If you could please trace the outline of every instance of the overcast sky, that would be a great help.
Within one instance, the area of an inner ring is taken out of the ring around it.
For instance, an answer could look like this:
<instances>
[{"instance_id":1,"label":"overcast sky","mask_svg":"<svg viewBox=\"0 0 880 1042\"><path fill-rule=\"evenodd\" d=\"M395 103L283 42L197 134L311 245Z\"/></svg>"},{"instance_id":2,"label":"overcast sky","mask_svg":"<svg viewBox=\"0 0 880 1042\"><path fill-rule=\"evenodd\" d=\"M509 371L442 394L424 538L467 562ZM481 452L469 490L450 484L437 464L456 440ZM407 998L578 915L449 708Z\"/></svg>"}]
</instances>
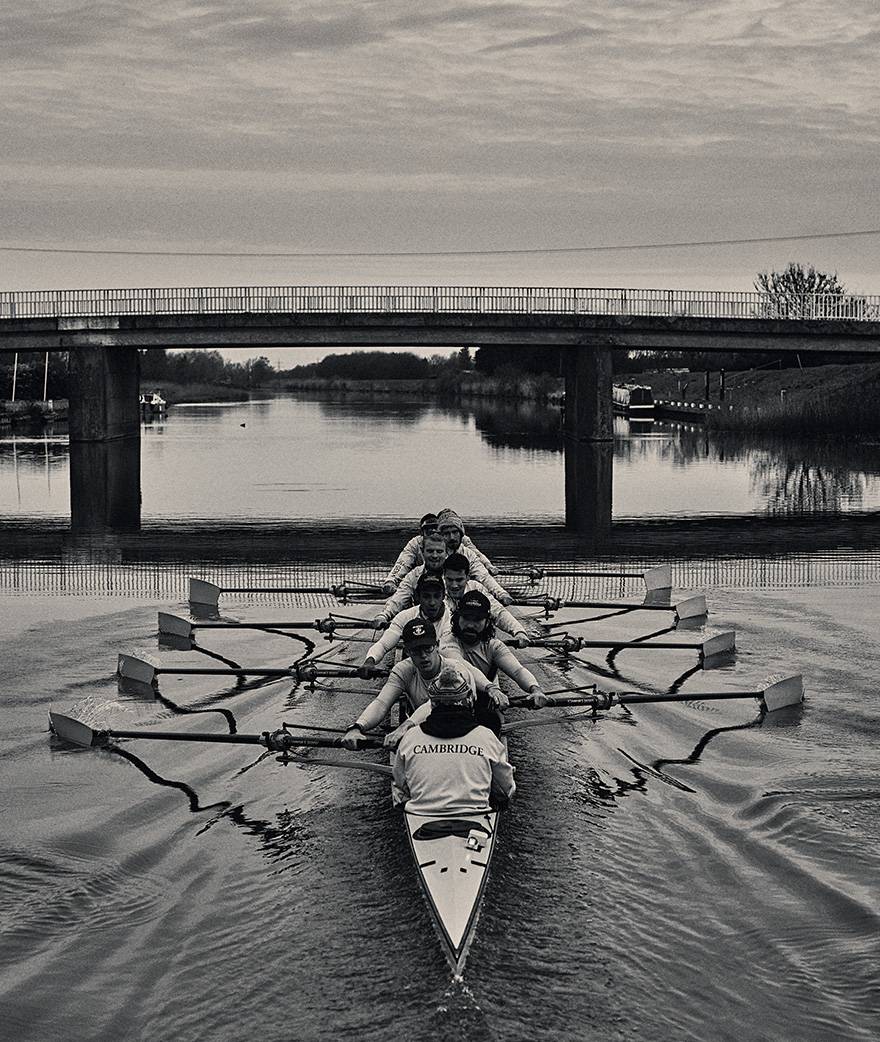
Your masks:
<instances>
[{"instance_id":1,"label":"overcast sky","mask_svg":"<svg viewBox=\"0 0 880 1042\"><path fill-rule=\"evenodd\" d=\"M880 75L880 6L876 1L760 0L604 0L497 2L282 3L271 0L236 2L30 0L0 8L0 245L195 251L376 251L519 249L738 238L880 228ZM128 257L0 252L0 289L160 285L289 284L322 282L598 285L749 289L756 270L801 260L838 273L851 290L880 293L880 235L868 238L688 249L476 257L257 259Z\"/></svg>"}]
</instances>

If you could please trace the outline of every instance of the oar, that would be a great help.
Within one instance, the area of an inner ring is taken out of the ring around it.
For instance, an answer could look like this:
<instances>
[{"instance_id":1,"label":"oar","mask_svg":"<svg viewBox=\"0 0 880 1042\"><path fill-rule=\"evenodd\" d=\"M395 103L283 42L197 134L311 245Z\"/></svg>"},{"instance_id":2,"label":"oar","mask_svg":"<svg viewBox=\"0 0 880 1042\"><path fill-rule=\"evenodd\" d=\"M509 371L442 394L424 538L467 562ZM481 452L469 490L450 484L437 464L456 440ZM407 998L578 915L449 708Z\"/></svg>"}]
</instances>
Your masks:
<instances>
[{"instance_id":1,"label":"oar","mask_svg":"<svg viewBox=\"0 0 880 1042\"><path fill-rule=\"evenodd\" d=\"M331 615L326 618L306 621L264 621L258 622L226 621L192 622L180 616L160 611L158 615L158 624L159 638L168 637L190 640L196 630L238 629L281 630L313 630L331 637L338 630L371 629L371 623L367 621L352 621L338 620Z\"/></svg>"},{"instance_id":2,"label":"oar","mask_svg":"<svg viewBox=\"0 0 880 1042\"><path fill-rule=\"evenodd\" d=\"M650 640L594 640L566 634L559 641L551 640L543 641L538 640L530 642L530 647L546 647L567 654L587 648L658 650L696 650L702 660L735 650L735 631L718 632L697 642ZM505 644L515 647L515 640L505 640Z\"/></svg>"},{"instance_id":3,"label":"oar","mask_svg":"<svg viewBox=\"0 0 880 1042\"><path fill-rule=\"evenodd\" d=\"M592 707L597 710L606 710L616 705L678 703L695 701L730 700L751 698L759 700L766 711L770 712L801 703L804 698L803 675L777 675L766 678L764 686L756 690L739 691L679 692L672 694L659 694L636 691L608 691L596 690L594 694L560 698L552 694L547 708L574 706ZM514 697L511 701L512 705L526 707L530 705L527 700Z\"/></svg>"},{"instance_id":4,"label":"oar","mask_svg":"<svg viewBox=\"0 0 880 1042\"><path fill-rule=\"evenodd\" d=\"M297 663L284 667L161 667L147 660L124 654L118 654L117 675L120 679L151 686L159 675L235 676L239 677L252 676L272 678L292 678L305 682L312 682L319 677L346 677L359 676L365 679L388 676L386 671L341 663L336 663L330 667L309 662Z\"/></svg>"},{"instance_id":5,"label":"oar","mask_svg":"<svg viewBox=\"0 0 880 1042\"><path fill-rule=\"evenodd\" d=\"M148 740L248 745L259 745L271 751L282 752L299 747L322 748L341 748L341 739L321 737L317 735L293 735L284 727L272 732L243 734L161 731L142 729L136 730L94 729L77 719L49 709L49 728L62 740L85 747L101 746L114 739L144 739ZM383 748L383 739L365 737L358 742L362 748Z\"/></svg>"},{"instance_id":6,"label":"oar","mask_svg":"<svg viewBox=\"0 0 880 1042\"><path fill-rule=\"evenodd\" d=\"M191 604L205 607L216 608L221 594L227 593L276 594L331 594L343 602L358 598L379 598L383 596L381 588L375 585L348 580L330 586L266 587L222 587L204 580L189 578L189 600Z\"/></svg>"},{"instance_id":7,"label":"oar","mask_svg":"<svg viewBox=\"0 0 880 1042\"><path fill-rule=\"evenodd\" d=\"M533 567L526 571L505 572L504 575L525 576L532 583L536 583L544 578L562 577L581 578L632 578L643 579L647 590L666 590L672 587L671 567L668 563L648 569L644 572L626 571L588 570L565 570L545 569Z\"/></svg>"},{"instance_id":8,"label":"oar","mask_svg":"<svg viewBox=\"0 0 880 1042\"><path fill-rule=\"evenodd\" d=\"M705 596L700 594L691 596L670 604L643 603L639 604L629 604L618 601L578 600L565 600L557 598L536 596L516 599L514 603L523 606L530 606L542 608L547 616L563 608L589 608L625 611L659 611L672 612L678 621L706 616L708 612ZM554 625L566 625L566 623L557 623Z\"/></svg>"},{"instance_id":9,"label":"oar","mask_svg":"<svg viewBox=\"0 0 880 1042\"><path fill-rule=\"evenodd\" d=\"M83 747L103 747L115 739L138 739L162 741L196 742L217 744L258 745L270 751L281 753L280 762L292 762L308 765L318 765L366 771L387 776L393 771L389 765L355 760L339 760L298 756L290 750L302 748L339 748L342 740L308 736L298 737L289 733L284 726L279 730L257 734L186 733L143 730L94 729L79 720L49 709L49 728L60 740ZM365 737L358 742L360 748L384 748L382 739Z\"/></svg>"}]
</instances>

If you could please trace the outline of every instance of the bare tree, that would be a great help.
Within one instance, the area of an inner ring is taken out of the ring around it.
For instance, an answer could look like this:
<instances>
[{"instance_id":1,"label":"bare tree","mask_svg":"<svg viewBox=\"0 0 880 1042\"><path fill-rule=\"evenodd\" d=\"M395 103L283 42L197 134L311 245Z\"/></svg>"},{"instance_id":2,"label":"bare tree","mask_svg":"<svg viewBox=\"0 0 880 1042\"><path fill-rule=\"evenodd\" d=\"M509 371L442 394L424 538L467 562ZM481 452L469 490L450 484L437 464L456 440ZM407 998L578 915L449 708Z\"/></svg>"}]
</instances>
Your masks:
<instances>
[{"instance_id":1,"label":"bare tree","mask_svg":"<svg viewBox=\"0 0 880 1042\"><path fill-rule=\"evenodd\" d=\"M832 274L819 271L812 265L806 267L800 263L790 262L783 271L759 272L753 283L757 291L766 296L760 306L760 316L774 318L830 318L847 317L847 302L859 299L847 297L845 287L839 280L836 272Z\"/></svg>"}]
</instances>

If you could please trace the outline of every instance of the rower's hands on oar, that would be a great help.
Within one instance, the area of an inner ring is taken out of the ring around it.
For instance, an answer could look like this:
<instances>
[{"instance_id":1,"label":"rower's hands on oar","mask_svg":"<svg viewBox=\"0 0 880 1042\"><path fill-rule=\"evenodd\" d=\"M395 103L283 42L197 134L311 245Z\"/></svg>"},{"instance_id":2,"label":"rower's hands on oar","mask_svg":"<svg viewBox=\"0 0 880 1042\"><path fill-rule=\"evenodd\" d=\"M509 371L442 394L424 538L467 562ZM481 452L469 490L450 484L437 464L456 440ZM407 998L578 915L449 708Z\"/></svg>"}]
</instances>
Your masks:
<instances>
[{"instance_id":1,"label":"rower's hands on oar","mask_svg":"<svg viewBox=\"0 0 880 1042\"><path fill-rule=\"evenodd\" d=\"M345 748L352 751L357 751L360 747L360 743L365 741L365 735L358 727L352 726L346 731L341 740L341 745Z\"/></svg>"},{"instance_id":2,"label":"rower's hands on oar","mask_svg":"<svg viewBox=\"0 0 880 1042\"><path fill-rule=\"evenodd\" d=\"M506 607L514 603L514 598L509 594L501 594L496 598L500 604Z\"/></svg>"},{"instance_id":3,"label":"rower's hands on oar","mask_svg":"<svg viewBox=\"0 0 880 1042\"><path fill-rule=\"evenodd\" d=\"M395 593L397 589L397 585L391 581L386 581L382 587L382 592L384 595L389 596Z\"/></svg>"},{"instance_id":4,"label":"rower's hands on oar","mask_svg":"<svg viewBox=\"0 0 880 1042\"><path fill-rule=\"evenodd\" d=\"M362 679L372 679L379 673L375 661L369 656L367 656L362 665L357 668L357 675Z\"/></svg>"},{"instance_id":5,"label":"rower's hands on oar","mask_svg":"<svg viewBox=\"0 0 880 1042\"><path fill-rule=\"evenodd\" d=\"M540 687L535 686L529 689L528 696L525 701L526 704L535 709L540 709L552 703L552 699L547 696L541 691Z\"/></svg>"},{"instance_id":6,"label":"rower's hands on oar","mask_svg":"<svg viewBox=\"0 0 880 1042\"><path fill-rule=\"evenodd\" d=\"M496 708L503 709L509 707L509 700L507 696L499 686L491 685L487 690L487 696Z\"/></svg>"},{"instance_id":7,"label":"rower's hands on oar","mask_svg":"<svg viewBox=\"0 0 880 1042\"><path fill-rule=\"evenodd\" d=\"M411 727L416 726L408 719L402 722L397 728L386 735L383 743L386 748L392 749L396 749L403 736Z\"/></svg>"},{"instance_id":8,"label":"rower's hands on oar","mask_svg":"<svg viewBox=\"0 0 880 1042\"><path fill-rule=\"evenodd\" d=\"M389 622L383 615L379 615L372 620L371 624L374 629L385 629L389 626Z\"/></svg>"},{"instance_id":9,"label":"rower's hands on oar","mask_svg":"<svg viewBox=\"0 0 880 1042\"><path fill-rule=\"evenodd\" d=\"M527 633L521 632L513 637L512 640L513 646L521 649L528 647L530 643L530 639Z\"/></svg>"}]
</instances>

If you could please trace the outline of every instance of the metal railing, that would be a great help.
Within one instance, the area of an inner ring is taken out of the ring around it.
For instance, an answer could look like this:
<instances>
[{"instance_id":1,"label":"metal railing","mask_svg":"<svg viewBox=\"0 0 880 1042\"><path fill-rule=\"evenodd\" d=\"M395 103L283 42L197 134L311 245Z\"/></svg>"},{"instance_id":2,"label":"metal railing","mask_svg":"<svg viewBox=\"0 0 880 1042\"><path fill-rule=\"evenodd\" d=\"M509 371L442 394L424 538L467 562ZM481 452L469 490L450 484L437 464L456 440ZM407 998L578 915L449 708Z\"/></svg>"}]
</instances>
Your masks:
<instances>
[{"instance_id":1,"label":"metal railing","mask_svg":"<svg viewBox=\"0 0 880 1042\"><path fill-rule=\"evenodd\" d=\"M302 314L380 314L421 313L590 315L711 318L718 319L795 319L865 321L880 321L880 295L813 294L783 299L766 293L646 289L489 287L368 286L273 286L257 287L37 290L0 293L0 319L182 315L291 313Z\"/></svg>"}]
</instances>

